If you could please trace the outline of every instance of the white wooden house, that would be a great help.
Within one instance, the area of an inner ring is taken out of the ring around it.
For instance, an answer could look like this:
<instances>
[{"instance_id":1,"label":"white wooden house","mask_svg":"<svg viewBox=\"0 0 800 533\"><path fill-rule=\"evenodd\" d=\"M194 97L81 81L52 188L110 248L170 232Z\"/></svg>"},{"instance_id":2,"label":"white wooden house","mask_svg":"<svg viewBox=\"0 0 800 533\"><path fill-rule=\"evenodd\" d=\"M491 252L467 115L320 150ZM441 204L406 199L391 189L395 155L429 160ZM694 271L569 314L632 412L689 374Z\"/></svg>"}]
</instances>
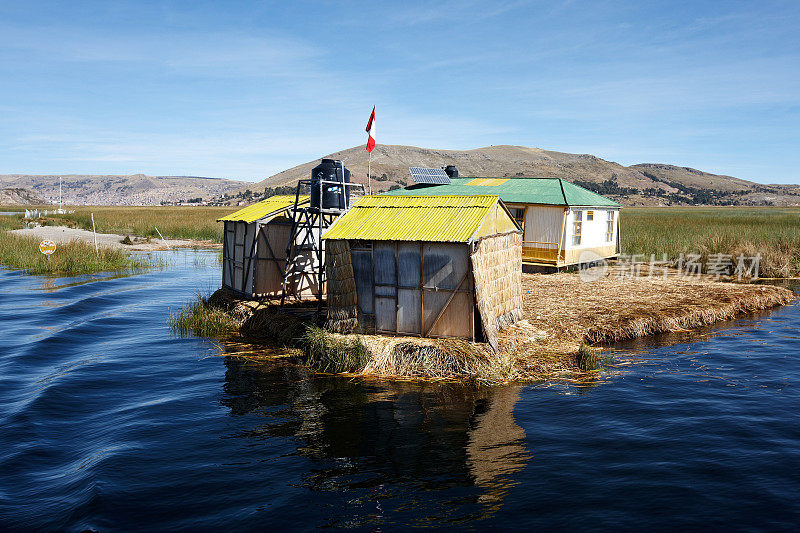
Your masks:
<instances>
[{"instance_id":1,"label":"white wooden house","mask_svg":"<svg viewBox=\"0 0 800 533\"><path fill-rule=\"evenodd\" d=\"M621 206L616 202L560 178L456 178L451 180L451 184L390 191L387 195L413 196L471 195L494 194L498 195L523 231L522 254L523 264L562 267L577 264L591 258L610 258L617 255L619 238L619 213Z\"/></svg>"}]
</instances>

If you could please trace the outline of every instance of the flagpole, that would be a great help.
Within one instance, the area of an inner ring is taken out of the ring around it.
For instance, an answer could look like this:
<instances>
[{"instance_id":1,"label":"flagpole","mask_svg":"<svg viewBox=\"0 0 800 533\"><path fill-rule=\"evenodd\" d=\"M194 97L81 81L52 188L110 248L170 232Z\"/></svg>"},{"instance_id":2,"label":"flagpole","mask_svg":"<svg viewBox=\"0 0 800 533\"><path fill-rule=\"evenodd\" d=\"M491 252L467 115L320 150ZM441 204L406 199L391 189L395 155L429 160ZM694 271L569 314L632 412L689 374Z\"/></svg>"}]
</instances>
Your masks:
<instances>
[{"instance_id":1,"label":"flagpole","mask_svg":"<svg viewBox=\"0 0 800 533\"><path fill-rule=\"evenodd\" d=\"M375 146L374 126L375 112L375 106L373 106L373 109L367 124L366 130L368 135L367 143L365 147L369 153L368 162L368 170L367 174L368 182L368 188L369 194L372 194L371 185L371 153ZM372 144L370 147L370 142Z\"/></svg>"}]
</instances>

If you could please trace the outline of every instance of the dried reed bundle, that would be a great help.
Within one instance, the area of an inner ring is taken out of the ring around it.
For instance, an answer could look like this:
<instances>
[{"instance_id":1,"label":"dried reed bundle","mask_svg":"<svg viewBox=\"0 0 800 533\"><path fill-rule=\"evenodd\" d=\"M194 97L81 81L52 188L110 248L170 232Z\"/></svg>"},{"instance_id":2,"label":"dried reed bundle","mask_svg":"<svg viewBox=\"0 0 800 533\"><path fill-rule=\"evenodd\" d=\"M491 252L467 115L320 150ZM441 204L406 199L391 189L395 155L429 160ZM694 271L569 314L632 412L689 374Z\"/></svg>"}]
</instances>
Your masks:
<instances>
[{"instance_id":1,"label":"dried reed bundle","mask_svg":"<svg viewBox=\"0 0 800 533\"><path fill-rule=\"evenodd\" d=\"M521 272L521 250L522 238L519 232L488 237L478 242L471 256L474 277L477 304L488 341L493 348L498 349L498 333L503 329L513 324L522 317Z\"/></svg>"},{"instance_id":2,"label":"dried reed bundle","mask_svg":"<svg viewBox=\"0 0 800 533\"><path fill-rule=\"evenodd\" d=\"M326 242L327 301L328 311L328 319L325 328L333 332L346 333L356 331L358 327L357 300L356 286L348 241L330 240Z\"/></svg>"},{"instance_id":3,"label":"dried reed bundle","mask_svg":"<svg viewBox=\"0 0 800 533\"><path fill-rule=\"evenodd\" d=\"M514 379L514 359L506 352L495 352L489 346L455 339L432 339L405 337L364 336L363 340L369 354L369 360L362 373L366 375L386 377L399 376L430 380L475 379L496 382L506 382Z\"/></svg>"}]
</instances>

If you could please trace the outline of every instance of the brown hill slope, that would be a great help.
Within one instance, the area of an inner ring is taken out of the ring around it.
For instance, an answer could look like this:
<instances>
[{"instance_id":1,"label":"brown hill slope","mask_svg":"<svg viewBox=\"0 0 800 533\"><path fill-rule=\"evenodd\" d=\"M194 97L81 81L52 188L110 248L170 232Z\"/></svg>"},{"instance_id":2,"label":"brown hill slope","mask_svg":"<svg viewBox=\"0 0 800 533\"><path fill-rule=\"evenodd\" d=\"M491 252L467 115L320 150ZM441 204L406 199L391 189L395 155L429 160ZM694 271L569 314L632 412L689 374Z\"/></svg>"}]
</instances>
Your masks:
<instances>
[{"instance_id":1,"label":"brown hill slope","mask_svg":"<svg viewBox=\"0 0 800 533\"><path fill-rule=\"evenodd\" d=\"M458 167L460 176L529 177L560 177L589 188L629 205L710 204L755 204L800 205L800 190L786 186L767 186L728 176L712 174L684 167L659 164L641 164L627 167L586 154L572 154L519 146L501 145L469 150L444 150L395 145L378 145L373 152L372 175L379 178L372 182L373 192L381 192L395 185L402 185L409 179L408 166L439 167L452 163ZM311 169L320 161L315 160L283 171L260 182L243 188L257 193L269 187L293 186L300 179L309 177ZM368 155L363 145L322 156L326 158L341 159L351 171L355 182L366 183Z\"/></svg>"},{"instance_id":2,"label":"brown hill slope","mask_svg":"<svg viewBox=\"0 0 800 533\"><path fill-rule=\"evenodd\" d=\"M0 205L17 205L21 206L30 205L42 205L48 203L37 195L28 190L20 188L4 188L0 190Z\"/></svg>"},{"instance_id":3,"label":"brown hill slope","mask_svg":"<svg viewBox=\"0 0 800 533\"><path fill-rule=\"evenodd\" d=\"M753 182L724 175L717 175L686 167L681 167L665 164L644 163L630 166L629 168L637 171L652 179L678 182L685 186L701 188L712 188L722 191L737 191L747 189L755 185Z\"/></svg>"},{"instance_id":4,"label":"brown hill slope","mask_svg":"<svg viewBox=\"0 0 800 533\"><path fill-rule=\"evenodd\" d=\"M213 178L170 176L148 176L141 174L128 175L0 175L0 187L13 188L24 188L43 198L47 202L57 203L59 196L59 177L63 182L63 203L73 205L157 205L163 202L173 202L195 198L209 198L235 191L245 186L247 182Z\"/></svg>"}]
</instances>

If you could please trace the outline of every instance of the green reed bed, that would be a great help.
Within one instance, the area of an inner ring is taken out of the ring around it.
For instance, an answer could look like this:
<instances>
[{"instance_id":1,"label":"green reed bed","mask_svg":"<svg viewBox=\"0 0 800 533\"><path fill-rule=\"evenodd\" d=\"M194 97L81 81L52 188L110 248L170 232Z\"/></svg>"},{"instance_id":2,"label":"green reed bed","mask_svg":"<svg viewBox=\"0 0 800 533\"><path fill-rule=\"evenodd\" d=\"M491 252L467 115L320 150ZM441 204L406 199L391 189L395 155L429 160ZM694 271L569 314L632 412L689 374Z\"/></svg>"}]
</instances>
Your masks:
<instances>
[{"instance_id":1,"label":"green reed bed","mask_svg":"<svg viewBox=\"0 0 800 533\"><path fill-rule=\"evenodd\" d=\"M305 363L321 372L334 373L361 373L370 359L369 354L365 345L357 336L346 337L333 335L318 327L309 324L301 340L301 344L305 354Z\"/></svg>"},{"instance_id":2,"label":"green reed bed","mask_svg":"<svg viewBox=\"0 0 800 533\"><path fill-rule=\"evenodd\" d=\"M4 231L16 229L23 228L25 225L22 219L22 215L0 215L0 231Z\"/></svg>"},{"instance_id":3,"label":"green reed bed","mask_svg":"<svg viewBox=\"0 0 800 533\"><path fill-rule=\"evenodd\" d=\"M644 254L648 259L652 253L660 260L665 253L669 260L675 260L682 254L700 254L705 264L713 254L732 254L735 258L742 254L748 257L761 253L760 277L800 277L800 208L744 207L702 207L694 208L670 207L666 208L624 208L621 217L621 247L624 254Z\"/></svg>"},{"instance_id":4,"label":"green reed bed","mask_svg":"<svg viewBox=\"0 0 800 533\"><path fill-rule=\"evenodd\" d=\"M148 269L156 265L146 257L133 255L121 250L100 247L96 252L93 245L83 242L75 241L57 246L56 250L49 258L40 252L39 247L40 239L33 237L17 235L0 230L0 264L10 268L24 270L29 274L40 275L53 274L74 275L113 271L127 270L136 271Z\"/></svg>"},{"instance_id":5,"label":"green reed bed","mask_svg":"<svg viewBox=\"0 0 800 533\"><path fill-rule=\"evenodd\" d=\"M172 330L181 335L193 334L197 336L224 339L238 336L253 341L271 341L286 347L299 349L300 361L322 372L336 373L361 371L367 363L368 356L366 346L357 338L348 338L332 335L311 323L290 315L276 313L273 309L252 307L240 302L231 302L217 296L206 298L198 295L178 312L170 315L168 323Z\"/></svg>"},{"instance_id":6,"label":"green reed bed","mask_svg":"<svg viewBox=\"0 0 800 533\"><path fill-rule=\"evenodd\" d=\"M189 207L166 206L162 207L119 207L93 206L70 208L76 212L60 215L47 216L46 224L61 225L91 230L92 226L91 214L94 214L96 230L101 233L111 233L159 238L156 227L166 239L202 240L221 243L223 224L215 220L238 209L234 207L209 207L205 206Z\"/></svg>"},{"instance_id":7,"label":"green reed bed","mask_svg":"<svg viewBox=\"0 0 800 533\"><path fill-rule=\"evenodd\" d=\"M226 338L236 334L241 322L223 309L210 304L207 299L199 295L176 314L170 314L167 322L173 331L183 335L192 334L203 337Z\"/></svg>"}]
</instances>

